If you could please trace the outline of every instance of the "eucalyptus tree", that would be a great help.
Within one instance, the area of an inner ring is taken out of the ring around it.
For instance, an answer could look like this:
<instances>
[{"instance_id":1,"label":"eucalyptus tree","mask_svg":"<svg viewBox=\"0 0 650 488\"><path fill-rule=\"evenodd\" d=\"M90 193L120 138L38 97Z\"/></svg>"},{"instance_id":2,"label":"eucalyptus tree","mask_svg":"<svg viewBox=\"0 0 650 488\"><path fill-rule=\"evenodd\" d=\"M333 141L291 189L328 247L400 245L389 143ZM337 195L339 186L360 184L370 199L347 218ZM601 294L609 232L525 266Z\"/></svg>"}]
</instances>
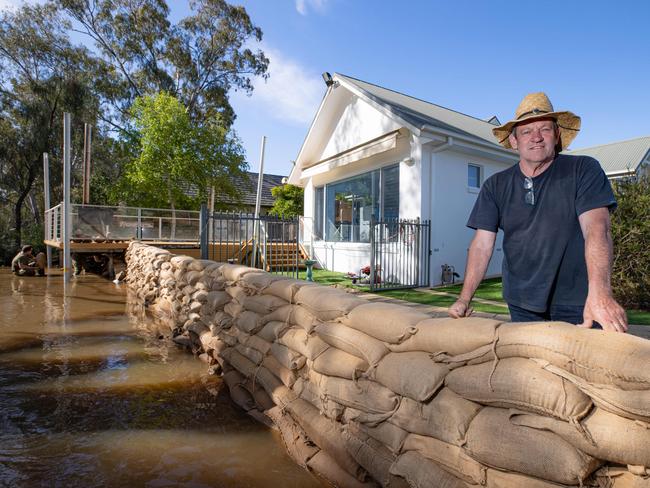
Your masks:
<instances>
[{"instance_id":1,"label":"eucalyptus tree","mask_svg":"<svg viewBox=\"0 0 650 488\"><path fill-rule=\"evenodd\" d=\"M249 47L262 39L262 31L253 24L244 7L231 5L223 0L191 0L189 4L191 14L176 23L169 21L170 10L165 0L54 0L73 20L73 28L92 39L103 64L98 86L104 93L105 110L100 115L104 121L121 132L129 132L129 109L136 98L161 92L170 93L182 103L192 120L199 121L210 119L218 114L224 126L229 128L236 117L227 97L232 90L252 91L252 77L266 76L268 60L260 49L255 51Z\"/></svg>"},{"instance_id":2,"label":"eucalyptus tree","mask_svg":"<svg viewBox=\"0 0 650 488\"><path fill-rule=\"evenodd\" d=\"M87 73L92 72L93 60L85 48L72 46L66 32L67 26L58 13L54 5L27 5L15 11L0 13L0 145L4 148L0 153L0 192L7 206L12 206L13 243L16 248L20 245L23 228L23 210L25 203L42 171L42 152L56 152L60 146L61 122L63 110L71 112L81 119L90 117L97 111L98 101L92 94ZM9 229L3 229L5 236ZM36 212L36 221L40 215Z\"/></svg>"}]
</instances>

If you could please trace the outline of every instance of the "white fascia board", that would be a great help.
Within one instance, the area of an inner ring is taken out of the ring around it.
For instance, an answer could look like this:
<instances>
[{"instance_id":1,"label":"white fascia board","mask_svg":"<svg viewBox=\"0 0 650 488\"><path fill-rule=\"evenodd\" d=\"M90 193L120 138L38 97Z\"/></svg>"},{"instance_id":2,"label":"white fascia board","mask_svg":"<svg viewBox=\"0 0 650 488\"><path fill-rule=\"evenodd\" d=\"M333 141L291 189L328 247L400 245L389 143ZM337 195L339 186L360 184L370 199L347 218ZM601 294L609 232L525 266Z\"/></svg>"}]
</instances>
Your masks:
<instances>
[{"instance_id":1,"label":"white fascia board","mask_svg":"<svg viewBox=\"0 0 650 488\"><path fill-rule=\"evenodd\" d=\"M393 149L397 146L397 140L400 134L399 130L396 130L353 148L316 163L302 171L302 177L303 179L327 172L339 167L347 165L355 162L381 153Z\"/></svg>"},{"instance_id":2,"label":"white fascia board","mask_svg":"<svg viewBox=\"0 0 650 488\"><path fill-rule=\"evenodd\" d=\"M339 83L355 95L362 99L374 108L386 116L395 120L401 125L417 135L420 135L420 128L413 125L396 114L389 108L375 101L372 96L368 95L365 91L341 78L335 73L333 76Z\"/></svg>"},{"instance_id":3,"label":"white fascia board","mask_svg":"<svg viewBox=\"0 0 650 488\"><path fill-rule=\"evenodd\" d=\"M490 155L513 160L514 161L519 161L519 155L507 149L496 146L476 138L465 136L455 132L440 128L428 125L423 126L423 132L453 137L454 146L464 146Z\"/></svg>"},{"instance_id":4,"label":"white fascia board","mask_svg":"<svg viewBox=\"0 0 650 488\"><path fill-rule=\"evenodd\" d=\"M298 164L294 164L291 170L287 180L288 183L294 185L298 186L302 186L305 184L304 183L300 175L301 171L297 168Z\"/></svg>"},{"instance_id":5,"label":"white fascia board","mask_svg":"<svg viewBox=\"0 0 650 488\"><path fill-rule=\"evenodd\" d=\"M607 178L620 178L624 177L633 176L637 173L637 170L628 169L628 170L611 171L606 173Z\"/></svg>"},{"instance_id":6,"label":"white fascia board","mask_svg":"<svg viewBox=\"0 0 650 488\"><path fill-rule=\"evenodd\" d=\"M289 183L295 184L302 179L301 173L301 166L300 161L304 151L305 147L307 144L313 131L317 121L325 105L327 99L334 89L334 85L329 85L316 113L310 125L310 127L304 139L298 154L296 158L294 166L289 177Z\"/></svg>"}]
</instances>

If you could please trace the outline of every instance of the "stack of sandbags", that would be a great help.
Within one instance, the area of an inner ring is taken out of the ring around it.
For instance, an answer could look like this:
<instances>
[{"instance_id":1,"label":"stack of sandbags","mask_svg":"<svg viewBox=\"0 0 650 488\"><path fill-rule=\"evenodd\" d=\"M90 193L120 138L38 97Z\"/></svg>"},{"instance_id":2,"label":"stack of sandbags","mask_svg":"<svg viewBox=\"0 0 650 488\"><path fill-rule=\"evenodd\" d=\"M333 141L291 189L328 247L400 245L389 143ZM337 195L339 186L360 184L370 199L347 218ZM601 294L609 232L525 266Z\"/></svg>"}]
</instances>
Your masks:
<instances>
[{"instance_id":1,"label":"stack of sandbags","mask_svg":"<svg viewBox=\"0 0 650 488\"><path fill-rule=\"evenodd\" d=\"M129 272L125 280L129 284L135 289L138 297L147 304L151 304L159 297L160 289L160 285L159 280L162 267L167 264L173 255L167 251L153 247L139 244L140 243L131 243L124 255L129 267Z\"/></svg>"},{"instance_id":2,"label":"stack of sandbags","mask_svg":"<svg viewBox=\"0 0 650 488\"><path fill-rule=\"evenodd\" d=\"M610 476L612 486L649 486L646 467L650 466L650 342L637 337L583 329L564 323L503 324L493 346L459 357L445 358L446 363L454 366L465 364L447 375L446 385L458 394L488 406L471 424L464 448L472 456L485 464L567 484L577 484L602 463L629 466L629 475ZM556 456L548 472L543 463L533 462L534 458L552 460ZM489 437L497 429L501 434ZM602 470L595 477L602 478Z\"/></svg>"},{"instance_id":3,"label":"stack of sandbags","mask_svg":"<svg viewBox=\"0 0 650 488\"><path fill-rule=\"evenodd\" d=\"M641 339L555 323L504 324L496 320L433 318L403 306L368 302L344 291L279 277L238 265L216 265L184 257L173 257L158 267L159 293L176 305L176 324L199 351L220 362L234 402L263 422L262 411L279 429L288 451L298 463L320 473L339 486L380 486L447 487L487 486L491 488L579 486L649 488L650 442L650 342ZM132 256L150 263L159 258L154 251L139 251ZM133 282L145 295L151 291L151 277ZM147 266L134 267L134 275L150 276ZM207 296L217 290L222 300L211 302Z\"/></svg>"}]
</instances>

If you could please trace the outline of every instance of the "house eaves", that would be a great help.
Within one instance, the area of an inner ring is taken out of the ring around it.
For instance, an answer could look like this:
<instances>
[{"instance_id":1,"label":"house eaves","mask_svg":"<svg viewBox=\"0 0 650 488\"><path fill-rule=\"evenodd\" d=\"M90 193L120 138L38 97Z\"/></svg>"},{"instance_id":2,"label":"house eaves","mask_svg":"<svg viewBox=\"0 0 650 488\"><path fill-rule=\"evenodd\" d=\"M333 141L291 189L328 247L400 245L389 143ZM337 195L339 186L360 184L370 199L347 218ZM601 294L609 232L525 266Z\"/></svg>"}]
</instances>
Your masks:
<instances>
[{"instance_id":1,"label":"house eaves","mask_svg":"<svg viewBox=\"0 0 650 488\"><path fill-rule=\"evenodd\" d=\"M379 86L341 74L335 73L334 78L349 89L368 101L372 102L373 106L381 107L381 111L404 123L405 127L409 129L418 136L425 127L436 127L449 132L492 146L497 150L509 151L498 145L492 133L494 125L488 121L471 116Z\"/></svg>"}]
</instances>

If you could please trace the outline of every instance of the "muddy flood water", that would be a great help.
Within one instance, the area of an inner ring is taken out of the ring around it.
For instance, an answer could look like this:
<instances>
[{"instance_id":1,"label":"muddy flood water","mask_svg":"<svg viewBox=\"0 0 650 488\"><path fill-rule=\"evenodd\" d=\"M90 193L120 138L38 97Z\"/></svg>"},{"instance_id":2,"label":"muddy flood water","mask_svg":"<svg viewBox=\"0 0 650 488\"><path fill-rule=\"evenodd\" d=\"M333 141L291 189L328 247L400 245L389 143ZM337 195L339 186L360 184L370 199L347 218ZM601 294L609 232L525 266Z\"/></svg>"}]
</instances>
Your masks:
<instances>
[{"instance_id":1,"label":"muddy flood water","mask_svg":"<svg viewBox=\"0 0 650 488\"><path fill-rule=\"evenodd\" d=\"M175 346L162 332L169 334L129 301L126 285L117 285L94 276L79 276L64 286L61 276L35 277L14 277L7 268L0 270L0 487L321 487L326 485L290 460L277 433L254 421L233 404L219 378L208 374L207 365Z\"/></svg>"}]
</instances>

